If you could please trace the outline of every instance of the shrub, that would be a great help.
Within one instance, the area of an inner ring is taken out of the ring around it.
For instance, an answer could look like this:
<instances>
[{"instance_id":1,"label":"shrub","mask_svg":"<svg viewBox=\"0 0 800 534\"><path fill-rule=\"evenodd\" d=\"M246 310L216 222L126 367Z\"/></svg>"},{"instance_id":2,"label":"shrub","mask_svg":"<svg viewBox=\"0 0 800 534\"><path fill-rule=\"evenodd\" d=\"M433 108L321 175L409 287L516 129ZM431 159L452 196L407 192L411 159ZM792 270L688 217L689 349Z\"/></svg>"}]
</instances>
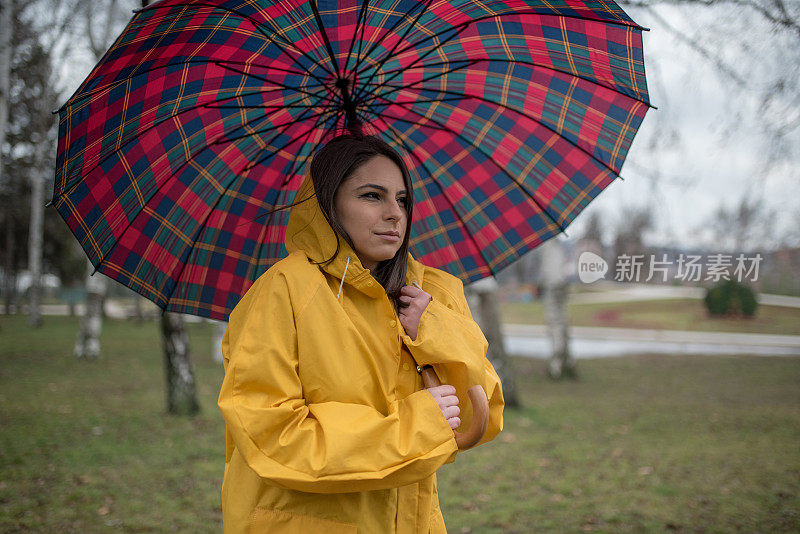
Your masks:
<instances>
[{"instance_id":1,"label":"shrub","mask_svg":"<svg viewBox=\"0 0 800 534\"><path fill-rule=\"evenodd\" d=\"M705 299L705 304L710 315L715 316L743 316L750 317L754 316L758 305L754 292L746 285L733 280L724 280L719 283L708 290Z\"/></svg>"}]
</instances>

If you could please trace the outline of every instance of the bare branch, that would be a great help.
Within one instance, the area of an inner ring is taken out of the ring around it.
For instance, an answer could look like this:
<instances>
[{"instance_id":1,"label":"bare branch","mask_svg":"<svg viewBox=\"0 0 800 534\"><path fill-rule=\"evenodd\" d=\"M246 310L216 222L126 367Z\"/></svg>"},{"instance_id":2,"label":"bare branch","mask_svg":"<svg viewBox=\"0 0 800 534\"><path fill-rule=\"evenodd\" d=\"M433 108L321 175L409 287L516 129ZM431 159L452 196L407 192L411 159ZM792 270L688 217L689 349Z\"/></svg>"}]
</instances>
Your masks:
<instances>
[{"instance_id":1,"label":"bare branch","mask_svg":"<svg viewBox=\"0 0 800 534\"><path fill-rule=\"evenodd\" d=\"M618 3L623 6L629 6L649 9L655 6L661 5L684 6L701 6L706 7L728 5L741 6L751 8L760 14L767 20L775 24L791 31L800 37L800 21L788 12L782 0L771 0L777 12L777 13L771 11L766 7L752 0L620 0Z\"/></svg>"},{"instance_id":2,"label":"bare branch","mask_svg":"<svg viewBox=\"0 0 800 534\"><path fill-rule=\"evenodd\" d=\"M748 82L739 75L737 71L716 54L710 51L695 38L686 34L671 24L663 17L651 6L644 7L658 23L675 36L689 46L704 58L713 64L717 69L743 88L748 86ZM705 2L702 0L698 0L701 4ZM678 2L682 2L682 0L672 0Z\"/></svg>"}]
</instances>

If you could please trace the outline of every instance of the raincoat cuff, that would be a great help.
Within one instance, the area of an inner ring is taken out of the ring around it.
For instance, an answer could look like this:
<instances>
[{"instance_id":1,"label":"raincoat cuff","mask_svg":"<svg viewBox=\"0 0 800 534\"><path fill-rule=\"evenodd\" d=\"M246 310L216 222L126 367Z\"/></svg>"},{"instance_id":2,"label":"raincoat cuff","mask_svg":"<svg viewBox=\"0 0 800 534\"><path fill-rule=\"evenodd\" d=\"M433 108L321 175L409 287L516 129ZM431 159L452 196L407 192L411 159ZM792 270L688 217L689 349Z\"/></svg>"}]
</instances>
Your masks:
<instances>
[{"instance_id":1,"label":"raincoat cuff","mask_svg":"<svg viewBox=\"0 0 800 534\"><path fill-rule=\"evenodd\" d=\"M458 446L455 440L455 434L441 410L433 395L426 390L419 390L411 395L418 394L423 398L420 401L425 412L425 417L441 427L436 436L436 441L444 443L450 442L453 450L451 456L443 463L450 463L454 460L458 450Z\"/></svg>"},{"instance_id":2,"label":"raincoat cuff","mask_svg":"<svg viewBox=\"0 0 800 534\"><path fill-rule=\"evenodd\" d=\"M420 318L416 339L412 339L408 334L403 334L403 341L419 366L435 365L442 383L449 382L447 375L443 377L437 366L442 365L450 368L457 376L448 377L455 380L464 379L469 385L484 384L484 361L488 344L479 326L472 319L461 314L437 300L431 300Z\"/></svg>"}]
</instances>

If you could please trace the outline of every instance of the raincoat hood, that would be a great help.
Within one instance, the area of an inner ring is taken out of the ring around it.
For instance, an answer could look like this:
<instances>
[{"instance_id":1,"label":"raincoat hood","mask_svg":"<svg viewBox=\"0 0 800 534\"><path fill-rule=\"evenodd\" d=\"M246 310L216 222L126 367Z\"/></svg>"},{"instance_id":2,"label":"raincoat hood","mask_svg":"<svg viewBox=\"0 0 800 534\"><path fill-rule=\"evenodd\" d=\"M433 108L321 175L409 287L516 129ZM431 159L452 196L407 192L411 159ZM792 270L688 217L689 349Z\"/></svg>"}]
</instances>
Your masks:
<instances>
[{"instance_id":1,"label":"raincoat hood","mask_svg":"<svg viewBox=\"0 0 800 534\"><path fill-rule=\"evenodd\" d=\"M330 259L336 251L337 241L336 234L326 219L316 197L310 173L308 173L295 197L295 204L291 209L285 237L285 245L288 252L303 251L310 260L320 263ZM320 265L323 270L339 279L357 287L362 286L358 282L372 277L371 272L363 266L357 254L345 239L339 236L339 251L334 261L327 265ZM410 285L414 281L421 284L425 267L408 253L406 283Z\"/></svg>"}]
</instances>

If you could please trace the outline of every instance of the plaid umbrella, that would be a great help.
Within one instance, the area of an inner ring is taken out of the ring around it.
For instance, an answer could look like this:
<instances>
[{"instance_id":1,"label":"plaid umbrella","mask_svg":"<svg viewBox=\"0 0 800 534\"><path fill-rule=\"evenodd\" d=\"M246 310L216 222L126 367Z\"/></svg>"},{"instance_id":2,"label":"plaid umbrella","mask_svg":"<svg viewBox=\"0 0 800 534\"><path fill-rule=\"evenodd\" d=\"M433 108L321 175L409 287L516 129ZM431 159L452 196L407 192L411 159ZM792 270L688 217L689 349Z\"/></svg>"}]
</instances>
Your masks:
<instances>
[{"instance_id":1,"label":"plaid umbrella","mask_svg":"<svg viewBox=\"0 0 800 534\"><path fill-rule=\"evenodd\" d=\"M494 1L490 2L378 0L367 1L163 0L137 12L115 43L61 110L53 203L99 271L135 290L167 310L224 320L253 281L286 253L283 242L288 212L263 213L292 201L316 147L347 129L378 135L404 155L414 182L415 219L411 224L411 252L419 261L445 270L469 282L494 274L545 240L559 233L618 175L635 134L650 104L644 75L641 29L611 0Z\"/></svg>"}]
</instances>

